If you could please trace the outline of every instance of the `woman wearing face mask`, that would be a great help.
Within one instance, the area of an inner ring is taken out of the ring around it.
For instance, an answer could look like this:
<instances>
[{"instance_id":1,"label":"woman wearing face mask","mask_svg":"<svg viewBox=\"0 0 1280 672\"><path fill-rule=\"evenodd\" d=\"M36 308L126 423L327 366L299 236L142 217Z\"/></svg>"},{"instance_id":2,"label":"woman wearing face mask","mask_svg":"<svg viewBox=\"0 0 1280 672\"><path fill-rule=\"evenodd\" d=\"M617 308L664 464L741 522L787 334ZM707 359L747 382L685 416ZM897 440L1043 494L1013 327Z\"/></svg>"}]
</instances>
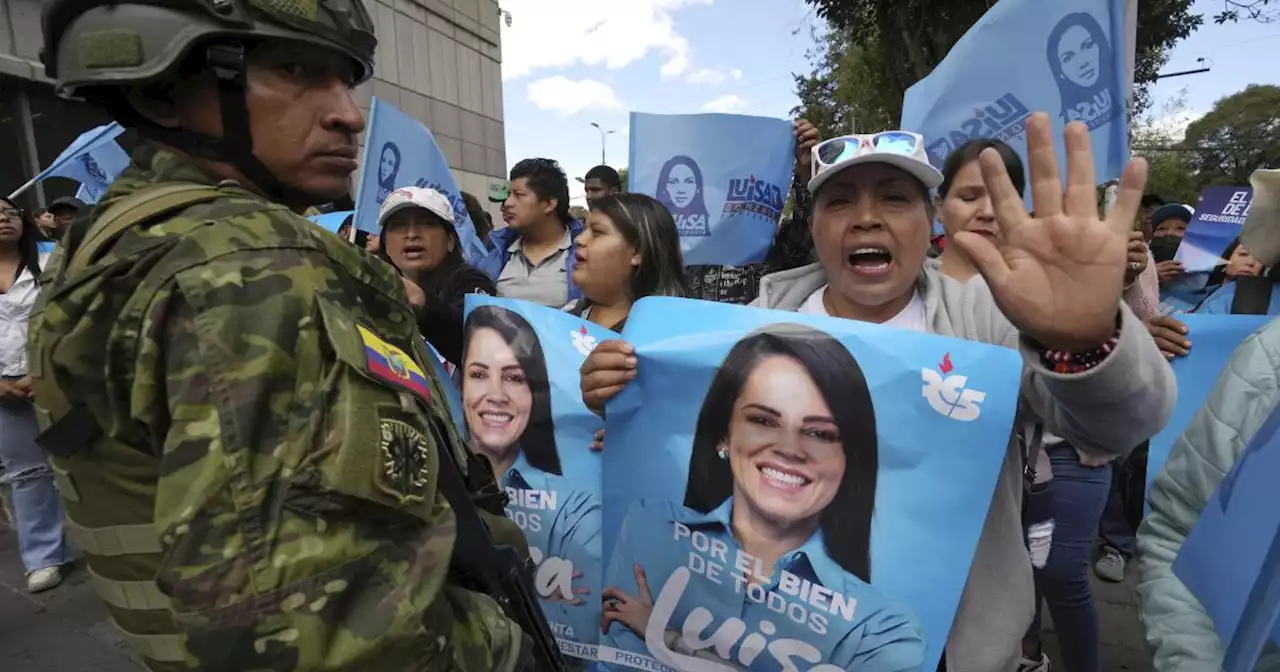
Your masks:
<instances>
[{"instance_id":1,"label":"woman wearing face mask","mask_svg":"<svg viewBox=\"0 0 1280 672\"><path fill-rule=\"evenodd\" d=\"M622 331L633 302L647 296L669 296L682 297L687 294L679 239L673 219L663 205L645 194L621 193L600 198L594 202L583 232L579 234L572 280L582 291L584 297L566 307L569 312L614 331Z\"/></svg>"},{"instance_id":2,"label":"woman wearing face mask","mask_svg":"<svg viewBox=\"0 0 1280 672\"><path fill-rule=\"evenodd\" d=\"M798 639L816 647L824 666L870 672L920 669L926 648L918 620L909 608L880 594L871 587L871 532L879 464L875 410L862 370L846 348L828 334L801 325L783 324L763 328L734 344L712 380L699 413L691 451L684 504L638 499L625 517L605 581L602 645L651 656L645 637L654 609L654 598L688 561L687 555L674 554L669 543L674 525L681 525L727 547L726 557L737 557L739 549L759 562L760 572L747 575L751 582L771 591L785 572L816 577L815 583L830 592L833 605L857 600L850 619L837 608L821 616L820 628L778 617L734 582L691 578L672 613L656 615L665 620L664 645L672 652L689 650L681 633L695 606L717 619L702 627L711 631L732 616L752 624L763 619L775 624L769 640ZM776 669L779 665L767 651L745 666L751 645L735 644L723 659L713 648L696 655L732 669Z\"/></svg>"},{"instance_id":3,"label":"woman wearing face mask","mask_svg":"<svg viewBox=\"0 0 1280 672\"><path fill-rule=\"evenodd\" d=\"M448 199L439 192L429 188L407 187L392 192L383 203L379 217L381 246L379 255L400 271L411 303L416 307L419 327L428 341L446 361L457 364L462 357L464 298L469 293L495 295L496 291L490 278L464 261L459 238L453 223L453 209Z\"/></svg>"},{"instance_id":4,"label":"woman wearing face mask","mask_svg":"<svg viewBox=\"0 0 1280 672\"><path fill-rule=\"evenodd\" d=\"M39 291L38 230L10 200L0 198L0 463L4 470L0 482L10 487L18 535L19 554L27 572L28 589L34 593L56 587L62 580L60 567L71 560L63 534L63 511L48 461L35 439L39 432L32 396L26 351L29 317Z\"/></svg>"},{"instance_id":5,"label":"woman wearing face mask","mask_svg":"<svg viewBox=\"0 0 1280 672\"><path fill-rule=\"evenodd\" d=\"M995 150L983 151L979 162L1002 234L995 242L968 230L958 232L952 244L962 246L984 279L961 283L943 276L937 261L925 261L933 215L929 189L940 185L943 177L928 162L920 135L898 132L830 139L815 148L813 232L819 263L765 277L756 305L872 322L1016 348L1024 355L1023 404L1046 428L1078 449L1101 456L1123 454L1158 431L1170 414L1177 389L1172 373L1139 320L1122 301L1128 242L1146 178L1146 163L1139 158L1126 168L1117 204L1105 222L1098 219L1095 179L1087 126L1072 122L1065 131L1069 180L1064 194L1048 116L1038 112L1028 119L1027 132L1036 217L1028 214ZM1021 641L1032 621L1034 596L1031 566L1020 523L1024 474L1022 448L1013 437L945 654L951 669L983 672L1015 669L1021 656ZM583 401L598 410L636 375L634 353L627 344L612 340L597 347L582 368Z\"/></svg>"}]
</instances>

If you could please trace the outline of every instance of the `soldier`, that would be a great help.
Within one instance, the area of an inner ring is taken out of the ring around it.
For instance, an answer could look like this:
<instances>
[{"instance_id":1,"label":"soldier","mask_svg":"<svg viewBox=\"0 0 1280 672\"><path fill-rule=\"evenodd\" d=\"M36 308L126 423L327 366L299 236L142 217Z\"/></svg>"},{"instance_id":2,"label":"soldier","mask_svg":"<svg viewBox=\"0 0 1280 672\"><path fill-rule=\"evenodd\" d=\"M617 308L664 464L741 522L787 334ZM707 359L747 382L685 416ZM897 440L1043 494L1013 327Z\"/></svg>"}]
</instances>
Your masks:
<instances>
[{"instance_id":1,"label":"soldier","mask_svg":"<svg viewBox=\"0 0 1280 672\"><path fill-rule=\"evenodd\" d=\"M43 431L39 443L51 453L72 536L87 555L89 572L127 640L153 670L521 670L531 668L530 638L484 593L467 589L450 566L462 513L441 470L453 459L466 469L469 455L451 422L403 288L393 270L295 214L345 195L364 123L350 90L370 77L376 41L370 19L360 0L52 0L43 11L44 65L62 95L95 101L144 139L91 217L79 218L50 263L44 296L32 319L31 375Z\"/></svg>"}]
</instances>

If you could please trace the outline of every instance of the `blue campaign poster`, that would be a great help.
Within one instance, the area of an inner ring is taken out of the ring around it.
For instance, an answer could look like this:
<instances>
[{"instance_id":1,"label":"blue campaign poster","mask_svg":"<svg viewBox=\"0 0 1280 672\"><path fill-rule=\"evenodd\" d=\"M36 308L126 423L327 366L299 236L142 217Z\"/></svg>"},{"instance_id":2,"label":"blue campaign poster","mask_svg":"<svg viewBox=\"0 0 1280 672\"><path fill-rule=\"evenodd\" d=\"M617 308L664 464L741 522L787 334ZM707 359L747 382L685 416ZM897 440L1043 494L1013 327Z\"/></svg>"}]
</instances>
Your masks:
<instances>
[{"instance_id":1,"label":"blue campaign poster","mask_svg":"<svg viewBox=\"0 0 1280 672\"><path fill-rule=\"evenodd\" d=\"M1008 446L1023 365L1017 351L852 321L672 298L646 298L635 304L623 335L636 349L638 376L607 408L604 494L605 579L599 666L605 669L813 671L935 669L954 617Z\"/></svg>"},{"instance_id":2,"label":"blue campaign poster","mask_svg":"<svg viewBox=\"0 0 1280 672\"><path fill-rule=\"evenodd\" d=\"M725 114L659 115L632 112L630 123L629 191L646 194L663 203L672 214L680 234L685 264L739 265L762 262L771 245L787 198L794 161L795 140L792 123L786 120Z\"/></svg>"},{"instance_id":3,"label":"blue campaign poster","mask_svg":"<svg viewBox=\"0 0 1280 672\"><path fill-rule=\"evenodd\" d=\"M307 219L331 232L336 234L347 217L353 215L353 211L342 211L311 216Z\"/></svg>"},{"instance_id":4,"label":"blue campaign poster","mask_svg":"<svg viewBox=\"0 0 1280 672\"><path fill-rule=\"evenodd\" d=\"M1252 187L1215 186L1206 188L1201 194L1192 219L1178 248L1175 259L1182 262L1188 272L1201 272L1213 270L1215 266L1226 262L1221 256L1229 244L1240 235L1251 204Z\"/></svg>"},{"instance_id":5,"label":"blue campaign poster","mask_svg":"<svg viewBox=\"0 0 1280 672\"><path fill-rule=\"evenodd\" d=\"M1172 415L1163 429L1150 440L1147 467L1147 491L1167 460L1175 442L1181 437L1195 414L1200 411L1236 348L1250 335L1272 319L1263 315L1209 315L1183 314L1176 317L1188 327L1187 339L1193 343L1187 356L1173 359L1171 363L1178 385L1178 395Z\"/></svg>"},{"instance_id":6,"label":"blue campaign poster","mask_svg":"<svg viewBox=\"0 0 1280 672\"><path fill-rule=\"evenodd\" d=\"M1223 669L1227 672L1244 672L1252 670L1263 648L1272 636L1280 600L1280 491L1275 486L1275 474L1280 473L1280 409L1273 409L1271 414L1248 443L1240 457L1209 500L1188 536L1173 564L1174 573L1196 597L1211 617L1226 651Z\"/></svg>"},{"instance_id":7,"label":"blue campaign poster","mask_svg":"<svg viewBox=\"0 0 1280 672\"><path fill-rule=\"evenodd\" d=\"M594 659L599 636L601 565L601 456L589 448L604 422L582 404L579 371L584 360L598 342L618 337L615 333L571 315L536 304L472 294L466 297L464 360L461 367L461 402L473 449L488 458L509 498L506 514L524 531L536 569L534 582L545 613L565 655L582 660Z\"/></svg>"},{"instance_id":8,"label":"blue campaign poster","mask_svg":"<svg viewBox=\"0 0 1280 672\"><path fill-rule=\"evenodd\" d=\"M434 188L447 197L453 206L454 223L467 261L473 264L488 253L479 239L445 157L437 145L432 134L422 123L400 111L392 105L375 97L370 111L361 166L361 176L357 192L355 225L357 229L378 234L378 215L381 204L394 190L408 186Z\"/></svg>"},{"instance_id":9,"label":"blue campaign poster","mask_svg":"<svg viewBox=\"0 0 1280 672\"><path fill-rule=\"evenodd\" d=\"M953 46L941 63L905 93L901 128L924 135L930 160L939 169L949 154L971 138L997 138L1011 145L1027 165L1025 130L1027 117L1034 111L1046 111L1059 131L1070 121L1081 120L1090 128L1098 183L1119 177L1129 157L1126 106L1125 21L1122 0L1079 0L1052 2L1037 0L1003 0L997 3ZM1060 132L1055 134L1057 155L1065 168L1065 153Z\"/></svg>"}]
</instances>

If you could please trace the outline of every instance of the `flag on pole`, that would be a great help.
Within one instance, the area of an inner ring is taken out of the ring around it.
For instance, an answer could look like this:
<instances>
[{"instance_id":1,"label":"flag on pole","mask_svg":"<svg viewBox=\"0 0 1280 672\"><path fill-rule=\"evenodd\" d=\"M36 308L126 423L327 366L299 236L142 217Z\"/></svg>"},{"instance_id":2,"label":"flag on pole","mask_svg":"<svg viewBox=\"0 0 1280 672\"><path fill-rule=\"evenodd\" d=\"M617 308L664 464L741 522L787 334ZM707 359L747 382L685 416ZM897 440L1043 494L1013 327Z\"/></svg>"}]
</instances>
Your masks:
<instances>
[{"instance_id":1,"label":"flag on pole","mask_svg":"<svg viewBox=\"0 0 1280 672\"><path fill-rule=\"evenodd\" d=\"M115 140L125 131L117 121L92 129L82 134L65 149L53 162L34 178L9 196L13 198L34 184L50 177L61 177L74 180L82 184L75 197L88 204L96 203L111 183L129 164L129 157Z\"/></svg>"}]
</instances>

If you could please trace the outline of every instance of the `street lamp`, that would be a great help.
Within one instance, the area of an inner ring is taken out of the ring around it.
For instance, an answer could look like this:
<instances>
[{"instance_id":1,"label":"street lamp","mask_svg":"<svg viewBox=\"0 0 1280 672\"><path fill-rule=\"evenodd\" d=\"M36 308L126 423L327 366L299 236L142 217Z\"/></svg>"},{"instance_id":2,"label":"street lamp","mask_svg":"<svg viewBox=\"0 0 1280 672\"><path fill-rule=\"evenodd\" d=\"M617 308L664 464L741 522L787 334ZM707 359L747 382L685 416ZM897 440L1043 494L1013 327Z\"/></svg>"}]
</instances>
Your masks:
<instances>
[{"instance_id":1,"label":"street lamp","mask_svg":"<svg viewBox=\"0 0 1280 672\"><path fill-rule=\"evenodd\" d=\"M612 130L606 131L596 122L591 122L590 125L596 128L601 133L602 150L601 155L602 157L601 162L602 166L607 164L606 157L606 136L616 132Z\"/></svg>"}]
</instances>

